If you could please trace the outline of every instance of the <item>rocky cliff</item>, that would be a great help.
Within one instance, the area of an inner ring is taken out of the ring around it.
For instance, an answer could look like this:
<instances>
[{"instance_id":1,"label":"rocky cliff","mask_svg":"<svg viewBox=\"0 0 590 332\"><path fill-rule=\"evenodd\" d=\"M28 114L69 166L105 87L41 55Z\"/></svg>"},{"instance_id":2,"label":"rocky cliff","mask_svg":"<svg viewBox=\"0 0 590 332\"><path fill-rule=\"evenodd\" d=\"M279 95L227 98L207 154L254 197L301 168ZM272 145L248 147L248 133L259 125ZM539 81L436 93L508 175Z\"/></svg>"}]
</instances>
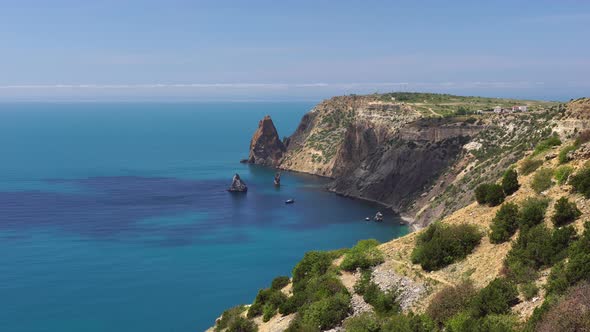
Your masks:
<instances>
[{"instance_id":1,"label":"rocky cliff","mask_svg":"<svg viewBox=\"0 0 590 332\"><path fill-rule=\"evenodd\" d=\"M279 137L271 117L267 115L259 123L258 127L253 136L250 145L250 153L247 161L250 163L259 164L267 166L278 166L286 149Z\"/></svg>"},{"instance_id":2,"label":"rocky cliff","mask_svg":"<svg viewBox=\"0 0 590 332\"><path fill-rule=\"evenodd\" d=\"M308 173L333 178L329 189L339 194L380 202L399 212L419 228L470 203L473 190L479 183L497 179L505 169L550 132L566 108L564 104L429 94L396 94L334 97L319 104L303 117L295 133L286 140L287 147L282 150L273 125L268 136L261 135L262 121L252 141L250 161L289 170ZM505 105L526 104L532 112L495 114L490 109L496 104Z\"/></svg>"}]
</instances>

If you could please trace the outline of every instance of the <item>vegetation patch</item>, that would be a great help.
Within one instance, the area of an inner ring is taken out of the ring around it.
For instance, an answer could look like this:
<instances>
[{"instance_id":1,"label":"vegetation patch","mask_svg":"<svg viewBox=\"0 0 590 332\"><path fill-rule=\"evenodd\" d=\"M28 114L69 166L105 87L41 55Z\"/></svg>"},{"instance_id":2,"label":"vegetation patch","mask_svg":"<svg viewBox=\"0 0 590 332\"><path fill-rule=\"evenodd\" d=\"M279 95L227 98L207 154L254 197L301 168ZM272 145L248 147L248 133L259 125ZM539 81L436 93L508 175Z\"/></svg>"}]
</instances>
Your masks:
<instances>
[{"instance_id":1,"label":"vegetation patch","mask_svg":"<svg viewBox=\"0 0 590 332\"><path fill-rule=\"evenodd\" d=\"M496 206L500 204L504 201L505 195L502 186L495 184L489 183L485 183L478 186L475 190L475 195L476 199L479 204L486 204L490 206Z\"/></svg>"},{"instance_id":2,"label":"vegetation patch","mask_svg":"<svg viewBox=\"0 0 590 332\"><path fill-rule=\"evenodd\" d=\"M586 198L590 198L590 167L585 167L579 171L570 178L569 183L573 187L576 192L583 194Z\"/></svg>"},{"instance_id":3,"label":"vegetation patch","mask_svg":"<svg viewBox=\"0 0 590 332\"><path fill-rule=\"evenodd\" d=\"M554 172L554 177L559 185L562 185L566 183L573 171L573 167L567 165L564 165L557 167Z\"/></svg>"},{"instance_id":4,"label":"vegetation patch","mask_svg":"<svg viewBox=\"0 0 590 332\"><path fill-rule=\"evenodd\" d=\"M420 264L424 270L428 271L437 270L466 257L480 242L482 235L475 226L466 224L456 225L443 225L440 221L430 225L424 232L417 236L416 245L412 253L411 259L414 264Z\"/></svg>"},{"instance_id":5,"label":"vegetation patch","mask_svg":"<svg viewBox=\"0 0 590 332\"><path fill-rule=\"evenodd\" d=\"M493 220L491 226L490 241L493 243L502 243L508 241L515 233L518 228L519 222L519 210L517 205L513 203L504 203L501 207L497 212Z\"/></svg>"},{"instance_id":6,"label":"vegetation patch","mask_svg":"<svg viewBox=\"0 0 590 332\"><path fill-rule=\"evenodd\" d=\"M214 330L217 332L219 332L225 329L229 332L254 332L258 330L257 326L251 321L243 317L242 314L246 309L246 306L241 305L234 307L223 312L220 319L216 323Z\"/></svg>"},{"instance_id":7,"label":"vegetation patch","mask_svg":"<svg viewBox=\"0 0 590 332\"><path fill-rule=\"evenodd\" d=\"M539 224L543 222L548 204L549 203L547 199L541 199L532 197L528 198L523 202L519 211L519 227L525 230Z\"/></svg>"},{"instance_id":8,"label":"vegetation patch","mask_svg":"<svg viewBox=\"0 0 590 332\"><path fill-rule=\"evenodd\" d=\"M503 190L506 196L510 195L517 191L520 187L518 180L517 170L510 168L504 173L501 184Z\"/></svg>"},{"instance_id":9,"label":"vegetation patch","mask_svg":"<svg viewBox=\"0 0 590 332\"><path fill-rule=\"evenodd\" d=\"M522 163L521 162L520 170L521 174L526 175L533 173L533 172L543 164L543 161L538 159L530 158L531 157L524 159Z\"/></svg>"},{"instance_id":10,"label":"vegetation patch","mask_svg":"<svg viewBox=\"0 0 590 332\"><path fill-rule=\"evenodd\" d=\"M448 286L437 293L430 302L426 312L435 322L441 324L468 307L471 301L477 292L470 281L464 281L455 286Z\"/></svg>"},{"instance_id":11,"label":"vegetation patch","mask_svg":"<svg viewBox=\"0 0 590 332\"><path fill-rule=\"evenodd\" d=\"M471 306L474 317L483 317L492 314L506 314L510 312L510 308L518 302L518 294L516 286L510 281L504 278L496 278L485 287L481 289L474 299Z\"/></svg>"},{"instance_id":12,"label":"vegetation patch","mask_svg":"<svg viewBox=\"0 0 590 332\"><path fill-rule=\"evenodd\" d=\"M553 136L539 142L535 148L533 155L536 155L546 151L552 148L552 147L561 145L562 143L558 136L557 135L553 135Z\"/></svg>"},{"instance_id":13,"label":"vegetation patch","mask_svg":"<svg viewBox=\"0 0 590 332\"><path fill-rule=\"evenodd\" d=\"M340 267L347 271L353 271L358 268L365 269L378 265L384 262L384 258L382 252L377 247L379 244L378 240L371 239L367 240L361 240L351 249L346 253Z\"/></svg>"},{"instance_id":14,"label":"vegetation patch","mask_svg":"<svg viewBox=\"0 0 590 332\"><path fill-rule=\"evenodd\" d=\"M549 168L544 168L537 171L534 175L531 183L531 187L536 193L540 193L548 189L552 186L553 170Z\"/></svg>"},{"instance_id":15,"label":"vegetation patch","mask_svg":"<svg viewBox=\"0 0 590 332\"><path fill-rule=\"evenodd\" d=\"M555 210L552 219L553 222L556 227L559 227L572 222L576 220L582 214L575 203L576 202L570 202L566 197L562 197L555 203Z\"/></svg>"}]
</instances>

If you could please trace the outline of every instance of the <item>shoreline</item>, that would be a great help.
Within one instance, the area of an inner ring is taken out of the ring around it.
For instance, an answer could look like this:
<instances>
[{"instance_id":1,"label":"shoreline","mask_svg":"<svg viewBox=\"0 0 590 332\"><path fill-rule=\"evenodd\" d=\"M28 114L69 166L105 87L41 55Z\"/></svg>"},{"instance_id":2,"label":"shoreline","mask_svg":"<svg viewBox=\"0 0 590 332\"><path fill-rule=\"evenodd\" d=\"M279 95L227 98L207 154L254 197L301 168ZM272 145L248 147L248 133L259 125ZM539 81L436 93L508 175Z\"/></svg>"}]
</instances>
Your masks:
<instances>
[{"instance_id":1,"label":"shoreline","mask_svg":"<svg viewBox=\"0 0 590 332\"><path fill-rule=\"evenodd\" d=\"M408 226L410 233L414 232L420 229L414 223L415 219L406 214L400 212L395 210L392 206L386 203L380 201L362 197L347 194L339 192L328 187L323 188L329 192L339 196L361 201L369 202L375 204L379 205L386 209L390 210L400 218L403 222L399 223L402 225ZM335 178L306 172L293 170L285 168L268 166L258 164L250 163L246 163L250 166L260 167L288 172L298 174L309 176L316 177L328 180L335 180Z\"/></svg>"}]
</instances>

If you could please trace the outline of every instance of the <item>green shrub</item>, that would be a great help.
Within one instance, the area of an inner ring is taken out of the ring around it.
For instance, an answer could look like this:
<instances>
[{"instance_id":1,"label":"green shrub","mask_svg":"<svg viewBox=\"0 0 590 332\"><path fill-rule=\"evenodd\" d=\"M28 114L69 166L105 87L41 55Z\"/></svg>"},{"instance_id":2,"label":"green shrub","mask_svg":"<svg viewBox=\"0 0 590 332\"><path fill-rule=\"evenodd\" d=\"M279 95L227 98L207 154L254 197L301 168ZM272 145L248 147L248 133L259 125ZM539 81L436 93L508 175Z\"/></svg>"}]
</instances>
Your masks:
<instances>
[{"instance_id":1,"label":"green shrub","mask_svg":"<svg viewBox=\"0 0 590 332\"><path fill-rule=\"evenodd\" d=\"M532 173L544 163L542 162L544 161L528 157L530 158L528 158L524 159L520 167L520 171L522 175L527 175Z\"/></svg>"},{"instance_id":2,"label":"green shrub","mask_svg":"<svg viewBox=\"0 0 590 332\"><path fill-rule=\"evenodd\" d=\"M448 286L437 293L431 300L426 312L434 321L440 324L444 323L444 322L461 311L467 309L471 299L475 296L476 291L471 282L465 281L455 286Z\"/></svg>"},{"instance_id":3,"label":"green shrub","mask_svg":"<svg viewBox=\"0 0 590 332\"><path fill-rule=\"evenodd\" d=\"M495 184L485 183L478 186L475 190L475 195L476 199L479 204L487 204L490 206L496 206L502 203L505 197L504 192L501 185Z\"/></svg>"},{"instance_id":4,"label":"green shrub","mask_svg":"<svg viewBox=\"0 0 590 332\"><path fill-rule=\"evenodd\" d=\"M286 286L290 283L290 280L288 276L281 276L274 278L271 284L271 289L276 290L280 290Z\"/></svg>"},{"instance_id":5,"label":"green shrub","mask_svg":"<svg viewBox=\"0 0 590 332\"><path fill-rule=\"evenodd\" d=\"M219 332L229 327L232 323L240 318L242 313L246 310L246 306L241 305L229 309L223 312L220 319L216 322L215 329L216 332Z\"/></svg>"},{"instance_id":6,"label":"green shrub","mask_svg":"<svg viewBox=\"0 0 590 332\"><path fill-rule=\"evenodd\" d=\"M582 214L575 203L576 202L570 202L566 197L562 197L558 199L555 205L555 210L552 219L555 226L558 227L574 221Z\"/></svg>"},{"instance_id":7,"label":"green shrub","mask_svg":"<svg viewBox=\"0 0 590 332\"><path fill-rule=\"evenodd\" d=\"M300 309L299 314L304 325L315 326L319 327L320 330L325 330L330 329L338 325L343 319L347 317L351 309L350 298L344 294L338 293L336 295L322 299Z\"/></svg>"},{"instance_id":8,"label":"green shrub","mask_svg":"<svg viewBox=\"0 0 590 332\"><path fill-rule=\"evenodd\" d=\"M474 226L465 224L459 225L444 225L439 222L436 222L428 227L424 232L417 236L416 245L412 253L412 262L415 264L420 264L424 270L430 271L439 269L466 257L480 242L482 235Z\"/></svg>"},{"instance_id":9,"label":"green shrub","mask_svg":"<svg viewBox=\"0 0 590 332\"><path fill-rule=\"evenodd\" d=\"M400 312L401 309L398 300L398 293L394 290L385 291L381 291L378 285L371 282L366 288L363 295L363 299L368 303L372 305L375 311L379 315L388 315Z\"/></svg>"},{"instance_id":10,"label":"green shrub","mask_svg":"<svg viewBox=\"0 0 590 332\"><path fill-rule=\"evenodd\" d=\"M358 268L365 269L378 265L384 262L384 258L382 252L376 247L380 244L377 240L372 239L368 240L361 240L350 250L346 253L340 267L347 271L353 271Z\"/></svg>"},{"instance_id":11,"label":"green shrub","mask_svg":"<svg viewBox=\"0 0 590 332\"><path fill-rule=\"evenodd\" d=\"M451 318L446 322L444 331L451 332L477 332L477 319L473 317L468 311L464 311L457 314Z\"/></svg>"},{"instance_id":12,"label":"green shrub","mask_svg":"<svg viewBox=\"0 0 590 332\"><path fill-rule=\"evenodd\" d=\"M532 198L527 198L522 204L519 213L519 227L522 229L526 229L534 226L542 222L543 222L548 204L548 200L544 199Z\"/></svg>"},{"instance_id":13,"label":"green shrub","mask_svg":"<svg viewBox=\"0 0 590 332\"><path fill-rule=\"evenodd\" d=\"M550 188L552 184L553 170L548 168L544 168L537 171L534 175L531 183L531 187L536 193L540 193Z\"/></svg>"},{"instance_id":14,"label":"green shrub","mask_svg":"<svg viewBox=\"0 0 590 332\"><path fill-rule=\"evenodd\" d=\"M511 282L503 278L496 278L484 288L480 290L473 300L472 305L473 315L476 317L483 317L490 314L505 314L509 313L512 306L518 302L518 293L515 285Z\"/></svg>"},{"instance_id":15,"label":"green shrub","mask_svg":"<svg viewBox=\"0 0 590 332\"><path fill-rule=\"evenodd\" d=\"M258 328L255 323L250 320L240 316L231 322L228 327L226 331L229 332L254 332L258 331Z\"/></svg>"},{"instance_id":16,"label":"green shrub","mask_svg":"<svg viewBox=\"0 0 590 332\"><path fill-rule=\"evenodd\" d=\"M275 314L277 309L284 303L287 301L287 296L279 290L275 290L271 288L259 290L254 302L248 310L247 317L252 318L258 316L262 314L266 316L270 315L267 320L271 318Z\"/></svg>"},{"instance_id":17,"label":"green shrub","mask_svg":"<svg viewBox=\"0 0 590 332\"><path fill-rule=\"evenodd\" d=\"M504 192L507 196L512 194L517 191L520 187L520 185L518 181L518 176L516 170L512 169L509 169L504 173L501 184L502 188Z\"/></svg>"},{"instance_id":18,"label":"green shrub","mask_svg":"<svg viewBox=\"0 0 590 332\"><path fill-rule=\"evenodd\" d=\"M492 222L491 226L490 241L493 243L502 243L508 241L514 234L518 228L519 217L518 206L513 203L504 203L501 207L497 212Z\"/></svg>"},{"instance_id":19,"label":"green shrub","mask_svg":"<svg viewBox=\"0 0 590 332\"><path fill-rule=\"evenodd\" d=\"M397 314L389 317L384 320L381 331L386 332L433 332L438 330L434 322L426 315L415 315L411 313L407 315Z\"/></svg>"},{"instance_id":20,"label":"green shrub","mask_svg":"<svg viewBox=\"0 0 590 332\"><path fill-rule=\"evenodd\" d=\"M354 317L349 318L344 321L344 327L346 332L381 332L381 324L379 320L375 315L376 314L366 312Z\"/></svg>"},{"instance_id":21,"label":"green shrub","mask_svg":"<svg viewBox=\"0 0 590 332\"><path fill-rule=\"evenodd\" d=\"M586 167L570 177L569 184L571 184L574 190L582 194L587 198L590 198L590 167Z\"/></svg>"},{"instance_id":22,"label":"green shrub","mask_svg":"<svg viewBox=\"0 0 590 332\"><path fill-rule=\"evenodd\" d=\"M565 228L556 230L552 232L543 224L539 224L527 230L522 230L518 238L509 252L506 258L505 263L506 270L509 277L518 282L525 282L533 280L536 276L537 271L542 267L548 267L552 265L565 257L566 251L569 244L575 237L575 230L572 228Z\"/></svg>"},{"instance_id":23,"label":"green shrub","mask_svg":"<svg viewBox=\"0 0 590 332\"><path fill-rule=\"evenodd\" d=\"M565 184L573 171L573 168L570 166L564 165L556 168L554 173L554 177L557 181L558 184L561 185Z\"/></svg>"},{"instance_id":24,"label":"green shrub","mask_svg":"<svg viewBox=\"0 0 590 332\"><path fill-rule=\"evenodd\" d=\"M531 281L521 285L520 289L523 296L527 301L532 299L533 298L538 295L538 293L539 289L535 283Z\"/></svg>"},{"instance_id":25,"label":"green shrub","mask_svg":"<svg viewBox=\"0 0 590 332\"><path fill-rule=\"evenodd\" d=\"M552 147L555 146L561 145L561 141L557 135L554 135L538 143L534 150L533 155L536 155L548 150Z\"/></svg>"},{"instance_id":26,"label":"green shrub","mask_svg":"<svg viewBox=\"0 0 590 332\"><path fill-rule=\"evenodd\" d=\"M576 146L574 145L569 145L561 149L558 155L558 160L560 164L563 164L568 162L569 161L568 154L569 153L576 150Z\"/></svg>"}]
</instances>

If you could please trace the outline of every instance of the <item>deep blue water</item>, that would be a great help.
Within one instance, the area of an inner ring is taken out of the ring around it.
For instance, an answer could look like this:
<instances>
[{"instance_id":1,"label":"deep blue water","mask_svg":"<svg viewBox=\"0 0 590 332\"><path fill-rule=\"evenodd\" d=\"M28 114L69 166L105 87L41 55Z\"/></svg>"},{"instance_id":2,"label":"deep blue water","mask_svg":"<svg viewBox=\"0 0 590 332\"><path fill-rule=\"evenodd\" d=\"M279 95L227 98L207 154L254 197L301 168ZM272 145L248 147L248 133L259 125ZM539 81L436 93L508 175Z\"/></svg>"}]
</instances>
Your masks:
<instances>
[{"instance_id":1,"label":"deep blue water","mask_svg":"<svg viewBox=\"0 0 590 332\"><path fill-rule=\"evenodd\" d=\"M247 155L250 137L264 114L271 114L281 135L291 135L301 118L313 105L309 103L19 103L0 105L0 331L89 331L201 331L214 323L214 319L227 307L251 301L259 288L267 286L274 276L288 274L295 263L309 250L348 247L360 239L373 238L385 241L406 233L396 216L388 215L385 223L363 222L364 217L375 213L378 206L337 196L324 191L326 179L283 172L283 185L277 190L272 184L273 170L237 163ZM251 188L246 195L233 195L224 191L237 171ZM282 203L287 198L297 199L293 206Z\"/></svg>"}]
</instances>

